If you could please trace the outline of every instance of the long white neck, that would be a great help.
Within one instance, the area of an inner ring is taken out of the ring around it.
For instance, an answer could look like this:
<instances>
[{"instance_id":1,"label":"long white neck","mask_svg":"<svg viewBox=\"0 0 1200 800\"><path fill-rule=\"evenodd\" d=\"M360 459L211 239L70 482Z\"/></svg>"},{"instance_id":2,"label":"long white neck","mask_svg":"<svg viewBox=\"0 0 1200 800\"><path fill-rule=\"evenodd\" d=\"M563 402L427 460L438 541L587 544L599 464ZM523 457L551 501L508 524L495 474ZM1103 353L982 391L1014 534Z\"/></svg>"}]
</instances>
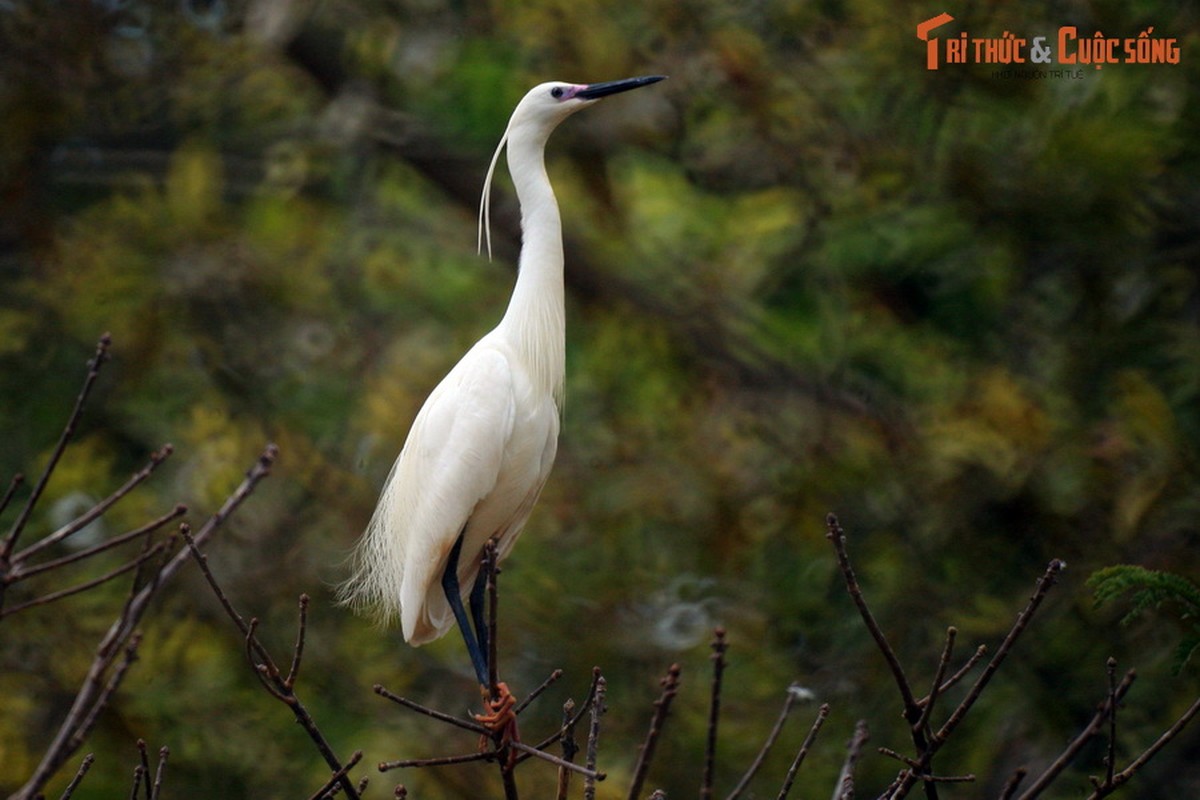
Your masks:
<instances>
[{"instance_id":1,"label":"long white neck","mask_svg":"<svg viewBox=\"0 0 1200 800\"><path fill-rule=\"evenodd\" d=\"M552 393L560 405L565 369L565 319L563 267L564 263L560 212L544 165L544 146L548 135L520 135L525 131L514 131L508 142L508 161L521 211L522 242L518 276L508 308L498 328L524 360L536 385L544 391Z\"/></svg>"}]
</instances>

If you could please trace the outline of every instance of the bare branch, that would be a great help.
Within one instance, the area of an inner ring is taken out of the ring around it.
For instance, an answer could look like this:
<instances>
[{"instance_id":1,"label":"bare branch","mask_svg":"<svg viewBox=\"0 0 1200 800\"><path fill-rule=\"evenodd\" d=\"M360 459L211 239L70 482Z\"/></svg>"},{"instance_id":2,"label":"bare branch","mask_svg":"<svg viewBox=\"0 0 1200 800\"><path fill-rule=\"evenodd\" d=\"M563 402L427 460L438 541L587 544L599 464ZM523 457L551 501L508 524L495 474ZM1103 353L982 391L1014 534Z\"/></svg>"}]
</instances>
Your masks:
<instances>
[{"instance_id":1,"label":"bare branch","mask_svg":"<svg viewBox=\"0 0 1200 800\"><path fill-rule=\"evenodd\" d=\"M159 800L163 780L166 766L170 751L168 747L164 746L159 749L159 758L155 773L154 782L150 796L151 800Z\"/></svg>"},{"instance_id":2,"label":"bare branch","mask_svg":"<svg viewBox=\"0 0 1200 800\"><path fill-rule=\"evenodd\" d=\"M1029 772L1026 768L1020 767L1008 778L997 800L1010 800L1015 794L1018 789L1020 784Z\"/></svg>"},{"instance_id":3,"label":"bare branch","mask_svg":"<svg viewBox=\"0 0 1200 800\"><path fill-rule=\"evenodd\" d=\"M851 800L854 796L854 771L864 746L869 739L869 732L865 720L859 720L856 724L854 732L847 744L846 755L836 783L833 795L834 800Z\"/></svg>"},{"instance_id":4,"label":"bare branch","mask_svg":"<svg viewBox=\"0 0 1200 800\"><path fill-rule=\"evenodd\" d=\"M341 785L341 781L346 778L350 770L359 763L363 755L362 751L360 750L354 752L345 765L339 770L334 772L330 779L315 793L310 796L309 800L322 800L322 798L331 797Z\"/></svg>"},{"instance_id":5,"label":"bare branch","mask_svg":"<svg viewBox=\"0 0 1200 800\"><path fill-rule=\"evenodd\" d=\"M873 639L888 665L899 690L906 719L913 721L920 715L909 683L899 660L869 608L848 557L845 540L845 535L835 515L831 513L827 515L827 538L832 542L847 589Z\"/></svg>"},{"instance_id":6,"label":"bare branch","mask_svg":"<svg viewBox=\"0 0 1200 800\"><path fill-rule=\"evenodd\" d=\"M137 558L94 581L32 601L24 606L41 605L97 585L123 572L134 571L134 579L120 612L96 647L96 654L69 709L31 776L12 796L10 800L33 800L53 775L80 746L95 725L99 715L123 680L135 657L140 638L135 630L158 590L190 558L187 552L174 552L170 541L150 547L148 533L143 540L143 550ZM110 341L107 335L102 338L95 357L89 364L89 373L49 464L9 534L0 545L0 570L8 571L17 540L74 431L84 403L107 352ZM249 495L261 478L268 474L276 453L275 446L269 445L245 479L196 536L197 543L206 540ZM50 544L43 540L19 554L25 558ZM0 582L0 595L8 585ZM18 607L8 609L8 614L22 609ZM51 534L55 541L65 537ZM125 540L137 538L136 533Z\"/></svg>"},{"instance_id":7,"label":"bare branch","mask_svg":"<svg viewBox=\"0 0 1200 800\"><path fill-rule=\"evenodd\" d=\"M757 755L743 776L727 796L727 800L737 800L758 771L776 742L791 711L797 699L796 694L790 686L785 695L784 703L773 727Z\"/></svg>"},{"instance_id":8,"label":"bare branch","mask_svg":"<svg viewBox=\"0 0 1200 800\"><path fill-rule=\"evenodd\" d=\"M95 760L95 756L92 752L84 757L76 774L69 783L60 797L60 800L69 800L84 778Z\"/></svg>"},{"instance_id":9,"label":"bare branch","mask_svg":"<svg viewBox=\"0 0 1200 800\"><path fill-rule=\"evenodd\" d=\"M83 385L58 441L43 472L5 539L0 544L0 563L8 563L19 538L45 488L67 445L73 436L87 399L98 376L101 366L108 360L111 343L111 336L105 332L98 341L94 357L88 361L88 368Z\"/></svg>"},{"instance_id":10,"label":"bare branch","mask_svg":"<svg viewBox=\"0 0 1200 800\"><path fill-rule=\"evenodd\" d=\"M112 538L86 549L67 556L30 567L16 567L11 574L9 582L15 583L35 576L91 557L141 537L147 536L172 520L186 514L188 508L180 503L169 512L153 520L138 528ZM21 559L25 551L14 558Z\"/></svg>"},{"instance_id":11,"label":"bare branch","mask_svg":"<svg viewBox=\"0 0 1200 800\"><path fill-rule=\"evenodd\" d=\"M376 694L416 712L480 735L487 735L491 732L485 727L473 721L456 717L427 707L401 696L394 694L379 684L375 684L373 690Z\"/></svg>"},{"instance_id":12,"label":"bare branch","mask_svg":"<svg viewBox=\"0 0 1200 800\"><path fill-rule=\"evenodd\" d=\"M962 680L988 652L987 645L980 645L964 665L940 686L938 694L943 693L954 686ZM931 696L927 695L917 701L917 705L922 707L929 702Z\"/></svg>"},{"instance_id":13,"label":"bare branch","mask_svg":"<svg viewBox=\"0 0 1200 800\"><path fill-rule=\"evenodd\" d=\"M598 743L601 717L606 710L605 702L606 680L600 675L596 681L595 695L591 707L591 722L586 749L586 768L590 771L595 772L598 753ZM584 800L594 800L596 788L595 784L600 774L596 772L596 777L585 775L584 786Z\"/></svg>"},{"instance_id":14,"label":"bare branch","mask_svg":"<svg viewBox=\"0 0 1200 800\"><path fill-rule=\"evenodd\" d=\"M73 595L85 592L138 568L167 549L167 542L161 542L130 561L96 578L66 589L51 593L20 604L14 605L0 611L0 619L4 618L31 608L46 605Z\"/></svg>"},{"instance_id":15,"label":"bare branch","mask_svg":"<svg viewBox=\"0 0 1200 800\"><path fill-rule=\"evenodd\" d=\"M1112 780L1089 795L1088 800L1098 800L1112 793L1118 788L1128 781L1155 755L1181 732L1200 711L1200 699L1196 699L1177 721L1127 767L1114 775Z\"/></svg>"},{"instance_id":16,"label":"bare branch","mask_svg":"<svg viewBox=\"0 0 1200 800\"><path fill-rule=\"evenodd\" d=\"M96 681L90 684L96 690L91 692L81 691L76 700L77 706L81 697L90 705L84 706L76 724L72 728L64 753L74 753L93 729L100 713L107 705L112 696L122 683L129 668L136 659L136 652L141 640L141 635L134 633L125 649L123 659L103 686L99 684L100 674L96 674ZM48 773L47 779L59 765Z\"/></svg>"},{"instance_id":17,"label":"bare branch","mask_svg":"<svg viewBox=\"0 0 1200 800\"><path fill-rule=\"evenodd\" d=\"M1110 728L1106 760L1106 773L1105 786L1113 786L1115 766L1116 728L1117 710L1119 706L1116 696L1117 683L1116 678L1117 661L1111 655L1106 662L1106 669L1109 687L1108 702L1108 716Z\"/></svg>"},{"instance_id":18,"label":"bare branch","mask_svg":"<svg viewBox=\"0 0 1200 800\"><path fill-rule=\"evenodd\" d=\"M720 712L720 700L727 645L725 641L725 629L718 626L714 632L714 637L711 647L714 652L711 658L713 662L713 675L709 716L707 728L705 758L699 795L702 800L706 800L712 797L718 727Z\"/></svg>"},{"instance_id":19,"label":"bare branch","mask_svg":"<svg viewBox=\"0 0 1200 800\"><path fill-rule=\"evenodd\" d=\"M70 537L104 514L111 507L147 480L157 467L173 454L173 447L166 443L162 448L151 455L149 463L136 473L111 495L97 503L86 512L65 526L32 544L12 556L12 563L20 563L42 551Z\"/></svg>"},{"instance_id":20,"label":"bare branch","mask_svg":"<svg viewBox=\"0 0 1200 800\"><path fill-rule=\"evenodd\" d=\"M259 621L257 617L252 617L248 625L248 629L244 638L244 652L247 662L265 690L279 701L289 705L293 703L293 695L276 686L280 681L279 672L256 636L257 628ZM256 660L256 650L267 656L264 664Z\"/></svg>"},{"instance_id":21,"label":"bare branch","mask_svg":"<svg viewBox=\"0 0 1200 800\"><path fill-rule=\"evenodd\" d=\"M296 642L294 647L292 661L287 675L283 682L285 687L289 690L293 688L299 674L305 642L307 621L307 612L310 601L309 595L305 593L300 595L299 605L297 635Z\"/></svg>"},{"instance_id":22,"label":"bare branch","mask_svg":"<svg viewBox=\"0 0 1200 800\"><path fill-rule=\"evenodd\" d=\"M514 707L514 714L519 714L543 693L564 674L562 669L555 669L551 673L545 680L522 701Z\"/></svg>"},{"instance_id":23,"label":"bare branch","mask_svg":"<svg viewBox=\"0 0 1200 800\"><path fill-rule=\"evenodd\" d=\"M1092 719L1088 724L1040 776L1019 796L1019 800L1032 800L1040 795L1070 764L1087 743L1099 732L1108 716L1110 702L1120 702L1136 678L1135 670L1129 670L1107 699L1099 706Z\"/></svg>"},{"instance_id":24,"label":"bare branch","mask_svg":"<svg viewBox=\"0 0 1200 800\"><path fill-rule=\"evenodd\" d=\"M136 745L139 752L141 775L145 788L145 793L147 800L150 800L150 796L152 791L151 782L151 773L148 756L147 746L144 739L138 738ZM135 788L133 794L136 798L136 790L137 782L135 782Z\"/></svg>"},{"instance_id":25,"label":"bare branch","mask_svg":"<svg viewBox=\"0 0 1200 800\"><path fill-rule=\"evenodd\" d=\"M791 790L797 773L807 754L811 748L820 730L828 716L830 709L829 704L822 704L818 710L818 713L805 739L793 760L786 775L784 782L776 800L786 800Z\"/></svg>"},{"instance_id":26,"label":"bare branch","mask_svg":"<svg viewBox=\"0 0 1200 800\"><path fill-rule=\"evenodd\" d=\"M1049 564L1043 576L1039 578L1034 592L1025 608L1021 611L1009 632L966 696L934 737L934 743L939 744L945 741L970 710L1007 655L1018 638L1026 628L1047 594L1055 583L1058 575L1066 567L1065 562L1054 558Z\"/></svg>"},{"instance_id":27,"label":"bare branch","mask_svg":"<svg viewBox=\"0 0 1200 800\"><path fill-rule=\"evenodd\" d=\"M381 773L395 769L419 767L431 767L451 765L481 761L492 761L496 759L496 753L492 751L486 751L461 755L419 759L405 759L379 763L377 768Z\"/></svg>"},{"instance_id":28,"label":"bare branch","mask_svg":"<svg viewBox=\"0 0 1200 800\"><path fill-rule=\"evenodd\" d=\"M585 714L589 713L596 696L597 689L601 674L600 667L593 667L593 676L589 690L582 705L578 706L573 716L569 722L569 726L573 729ZM565 726L558 731L535 745L534 749L542 751L561 739ZM521 756L517 761L522 761L529 756Z\"/></svg>"},{"instance_id":29,"label":"bare branch","mask_svg":"<svg viewBox=\"0 0 1200 800\"><path fill-rule=\"evenodd\" d=\"M521 752L548 762L560 768L583 775L586 779L601 781L606 778L606 774L596 770L594 766L588 767L575 764L565 759L557 757L516 740L509 742L509 746Z\"/></svg>"},{"instance_id":30,"label":"bare branch","mask_svg":"<svg viewBox=\"0 0 1200 800\"><path fill-rule=\"evenodd\" d=\"M186 525L181 525L181 532L188 546L181 555L194 559L228 616L243 635L247 657L252 669L266 691L288 707L335 775L341 773L339 784L350 800L358 800L358 791L343 771L343 765L306 707L281 673L269 652L256 636L257 620L253 617L249 623L239 614L207 565L207 557L198 549L199 535L191 537ZM268 467L275 454L272 448L264 456L271 455L270 461L260 461L261 466ZM300 656L298 650L293 653L293 669L297 670ZM302 599L301 629L307 623L303 611L306 601ZM298 648L302 647L303 633L302 629L298 634Z\"/></svg>"},{"instance_id":31,"label":"bare branch","mask_svg":"<svg viewBox=\"0 0 1200 800\"><path fill-rule=\"evenodd\" d=\"M663 689L662 694L654 703L654 713L645 740L639 748L638 758L634 769L633 778L627 796L628 800L635 800L639 797L654 754L657 742L673 701L678 691L681 668L679 664L672 664L661 682Z\"/></svg>"},{"instance_id":32,"label":"bare branch","mask_svg":"<svg viewBox=\"0 0 1200 800\"><path fill-rule=\"evenodd\" d=\"M919 718L913 727L914 732L923 732L928 724L929 718L940 692L943 679L951 657L958 629L952 626L947 629L945 643L930 691L926 698L924 703L917 703L922 710Z\"/></svg>"},{"instance_id":33,"label":"bare branch","mask_svg":"<svg viewBox=\"0 0 1200 800\"><path fill-rule=\"evenodd\" d=\"M563 752L563 760L571 764L578 751L578 746L574 736L574 725L572 721L572 714L574 707L574 700L568 699L563 706L563 722L560 731L560 739ZM560 767L558 774L557 790L555 800L567 800L570 783L571 771L564 767Z\"/></svg>"},{"instance_id":34,"label":"bare branch","mask_svg":"<svg viewBox=\"0 0 1200 800\"><path fill-rule=\"evenodd\" d=\"M129 796L129 800L137 800L138 791L141 787L145 771L143 765L139 763L134 767L133 782Z\"/></svg>"},{"instance_id":35,"label":"bare branch","mask_svg":"<svg viewBox=\"0 0 1200 800\"><path fill-rule=\"evenodd\" d=\"M0 497L0 515L6 510L16 491L24 483L24 475L20 473L16 473L12 478L7 489L2 497Z\"/></svg>"}]
</instances>

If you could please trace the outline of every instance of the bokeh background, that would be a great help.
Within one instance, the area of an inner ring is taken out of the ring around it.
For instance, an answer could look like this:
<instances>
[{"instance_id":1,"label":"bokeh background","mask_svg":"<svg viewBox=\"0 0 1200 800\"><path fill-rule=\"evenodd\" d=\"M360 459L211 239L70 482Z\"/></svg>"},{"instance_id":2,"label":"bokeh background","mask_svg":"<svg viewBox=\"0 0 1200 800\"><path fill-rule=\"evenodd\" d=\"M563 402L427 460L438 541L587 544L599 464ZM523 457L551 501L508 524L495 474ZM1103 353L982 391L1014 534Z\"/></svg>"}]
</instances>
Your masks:
<instances>
[{"instance_id":1,"label":"bokeh background","mask_svg":"<svg viewBox=\"0 0 1200 800\"><path fill-rule=\"evenodd\" d=\"M566 225L568 302L568 392L557 468L502 578L502 673L520 690L561 666L567 675L522 722L530 733L555 728L565 696L581 697L595 664L609 679L600 797L621 797L663 673L679 661L684 683L649 783L681 797L699 785L712 626L728 627L730 646L717 785L728 788L751 759L793 681L834 710L802 774L802 797L829 793L855 719L869 719L875 744L905 749L890 678L846 596L823 530L826 511L840 514L868 597L919 686L930 680L947 624L959 626L959 654L999 642L1051 557L1069 564L1042 613L940 764L984 779L953 796L994 796L1014 767L1044 765L1088 718L1106 690L1105 658L1140 671L1121 723L1121 753L1139 753L1196 695L1195 669L1172 674L1176 630L1167 615L1120 627L1121 607L1096 609L1085 580L1098 567L1129 562L1197 577L1200 498L1200 107L1197 8L1171 2L970 2L902 7L880 0L601 3L596 0L466 3L431 0L0 0L0 476L36 471L54 444L98 335L111 331L115 355L33 525L43 532L110 491L165 441L177 455L102 524L115 533L183 500L199 521L219 503L268 440L282 449L276 471L212 545L210 561L243 612L263 617L263 637L281 654L290 648L297 594L314 595L302 695L342 756L363 748L366 762L471 751L474 740L380 701L373 682L455 712L476 697L457 637L417 650L333 605L331 591L418 406L455 358L499 319L514 277L518 212L505 173L495 187L495 260L476 255L476 210L485 167L513 105L530 85L551 78L585 82L663 72L670 81L611 99L569 120L551 139L548 161ZM306 797L328 777L308 739L246 669L238 636L193 570L186 571L147 621L140 660L84 749L99 756L78 797L127 795L137 736L172 749L167 785L171 797ZM0 791L29 775L124 591L118 587L15 618L0 629ZM1178 37L1180 64L1090 66L1064 77L1001 77L987 64L927 69L915 25L948 10L951 34L1049 36L1063 24L1116 36ZM498 796L493 768L377 775L370 798L402 780L419 799ZM1195 730L1160 755L1131 792L1142 799L1200 794ZM773 797L816 704L799 709L754 791ZM1051 796L1081 797L1102 756L1099 744ZM897 765L868 754L859 783L881 791ZM548 796L552 770L531 765L520 778L528 796Z\"/></svg>"}]
</instances>

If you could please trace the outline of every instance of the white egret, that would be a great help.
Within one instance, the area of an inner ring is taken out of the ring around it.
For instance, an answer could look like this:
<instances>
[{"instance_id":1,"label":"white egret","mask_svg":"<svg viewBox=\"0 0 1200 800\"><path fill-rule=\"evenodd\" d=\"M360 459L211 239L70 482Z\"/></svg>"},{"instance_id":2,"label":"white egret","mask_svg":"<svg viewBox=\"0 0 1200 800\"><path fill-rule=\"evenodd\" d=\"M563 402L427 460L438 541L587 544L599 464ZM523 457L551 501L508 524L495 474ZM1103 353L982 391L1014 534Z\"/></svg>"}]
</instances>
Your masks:
<instances>
[{"instance_id":1,"label":"white egret","mask_svg":"<svg viewBox=\"0 0 1200 800\"><path fill-rule=\"evenodd\" d=\"M480 248L486 235L490 255L490 185L501 150L507 145L509 166L521 210L522 243L518 275L507 310L497 327L480 339L434 389L420 410L381 493L375 512L355 552L354 574L339 588L342 601L387 623L399 617L404 638L414 646L436 640L457 621L481 686L488 685L487 643L483 615L482 549L490 537L497 536L497 557L504 558L517 539L548 476L556 454L564 378L565 328L562 233L559 210L544 164L544 148L550 134L566 117L606 96L660 81L664 76L648 76L596 84L544 83L532 89L517 105L488 168L480 208ZM464 608L464 598L470 603L471 619Z\"/></svg>"}]
</instances>

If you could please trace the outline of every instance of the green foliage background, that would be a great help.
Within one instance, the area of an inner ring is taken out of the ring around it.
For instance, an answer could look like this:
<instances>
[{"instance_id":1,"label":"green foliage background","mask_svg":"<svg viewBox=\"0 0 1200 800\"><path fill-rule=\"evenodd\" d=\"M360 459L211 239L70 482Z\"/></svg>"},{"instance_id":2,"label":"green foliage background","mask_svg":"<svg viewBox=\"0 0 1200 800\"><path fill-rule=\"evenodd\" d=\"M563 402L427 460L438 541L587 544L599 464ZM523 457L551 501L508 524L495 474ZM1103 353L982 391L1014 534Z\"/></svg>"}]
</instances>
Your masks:
<instances>
[{"instance_id":1,"label":"green foliage background","mask_svg":"<svg viewBox=\"0 0 1200 800\"><path fill-rule=\"evenodd\" d=\"M558 466L504 575L504 674L526 690L557 666L568 675L522 726L549 731L568 692L579 698L596 663L610 680L601 797L620 797L665 666L681 662L685 683L650 783L677 795L698 785L711 627L725 624L731 644L719 780L727 788L751 759L793 680L834 706L821 743L801 774L806 797L829 791L855 718L872 722L873 743L903 749L905 739L885 671L843 592L822 525L826 510L839 512L870 601L920 685L931 677L946 624L960 627L960 652L998 642L1052 556L1070 565L1047 608L942 762L987 778L956 796L993 796L1015 766L1043 764L1087 718L1106 689L1106 657L1140 669L1122 724L1122 752L1138 752L1195 697L1195 672L1171 675L1173 634L1147 620L1119 629L1120 607L1095 611L1084 580L1095 569L1124 562L1196 576L1200 490L1200 103L1195 6L1162 2L969 3L901 8L887 2L497 2L473 4L407 0L87 2L0 2L0 474L34 473L55 440L97 335L112 331L116 355L35 524L46 531L72 506L105 495L164 441L178 452L152 483L105 522L114 532L184 500L198 520L214 508L268 439L282 448L276 472L213 546L212 565L276 649L289 648L297 594L315 596L303 695L341 753L363 748L367 762L469 751L475 743L390 707L369 692L373 682L452 710L474 697L460 643L452 637L416 651L331 604L331 591L421 400L462 351L499 318L511 285L518 230L506 175L498 187L494 262L475 255L475 211L486 162L515 102L534 82L669 73L669 82L606 102L567 122L551 139L549 163L566 224L569 306L567 403ZM126 794L136 738L172 747L168 786L173 797L306 797L328 777L301 731L248 673L237 637L196 575L186 575L152 616L138 665L88 745L99 757L80 797ZM14 788L31 770L119 600L119 590L17 617L0 628L0 790ZM1086 67L1078 78L1004 79L982 64L927 71L915 24L946 10L972 35L1043 34L1067 23L1113 36L1178 36L1181 64ZM1193 732L1160 756L1136 786L1138 798L1177 798L1200 793ZM375 795L402 779L417 798L473 797L496 776L463 768L376 777ZM771 797L814 709L800 712L756 787ZM886 786L895 763L868 756L859 785ZM1080 796L1099 750L1053 796ZM529 796L545 796L552 774L525 767Z\"/></svg>"}]
</instances>

